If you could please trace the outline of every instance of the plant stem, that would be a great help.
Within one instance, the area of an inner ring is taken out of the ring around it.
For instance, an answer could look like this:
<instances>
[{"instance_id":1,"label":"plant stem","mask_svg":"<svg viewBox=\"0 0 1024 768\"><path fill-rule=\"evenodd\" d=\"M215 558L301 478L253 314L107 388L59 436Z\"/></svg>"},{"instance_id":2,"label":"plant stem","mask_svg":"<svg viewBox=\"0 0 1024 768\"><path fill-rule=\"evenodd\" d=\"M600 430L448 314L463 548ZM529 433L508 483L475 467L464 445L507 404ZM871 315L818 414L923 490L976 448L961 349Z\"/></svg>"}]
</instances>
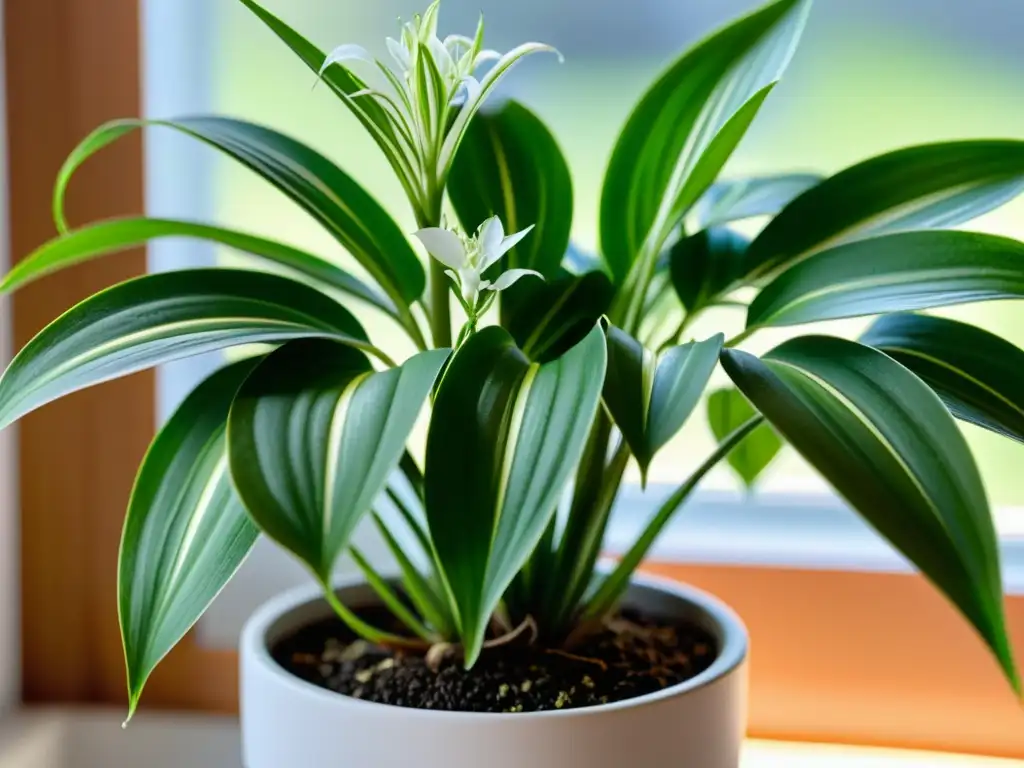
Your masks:
<instances>
[{"instance_id":1,"label":"plant stem","mask_svg":"<svg viewBox=\"0 0 1024 768\"><path fill-rule=\"evenodd\" d=\"M384 351L369 343L352 344L362 350L372 355L380 360L386 365L391 368L397 367L397 363L388 355Z\"/></svg>"},{"instance_id":2,"label":"plant stem","mask_svg":"<svg viewBox=\"0 0 1024 768\"><path fill-rule=\"evenodd\" d=\"M450 638L453 632L452 628L454 623L450 609L444 601L444 596L438 593L428 577L422 574L410 558L375 510L371 517L378 531L398 565L402 574L406 594L426 621L443 637ZM428 550L427 557L432 556Z\"/></svg>"},{"instance_id":3,"label":"plant stem","mask_svg":"<svg viewBox=\"0 0 1024 768\"><path fill-rule=\"evenodd\" d=\"M404 474L417 497L422 500L424 496L424 476L415 459L410 452L406 448L399 462L399 467L402 473Z\"/></svg>"},{"instance_id":4,"label":"plant stem","mask_svg":"<svg viewBox=\"0 0 1024 768\"><path fill-rule=\"evenodd\" d=\"M585 608L584 619L596 619L608 612L615 604L628 585L630 576L644 558L670 519L710 470L729 454L743 439L764 422L764 417L759 415L746 422L723 439L719 446L659 508L637 541L623 557L615 569L601 585Z\"/></svg>"},{"instance_id":5,"label":"plant stem","mask_svg":"<svg viewBox=\"0 0 1024 768\"><path fill-rule=\"evenodd\" d=\"M426 340L418 323L412 313L405 308L401 313L399 320L402 325L419 351L424 351L428 348Z\"/></svg>"},{"instance_id":6,"label":"plant stem","mask_svg":"<svg viewBox=\"0 0 1024 768\"><path fill-rule=\"evenodd\" d=\"M432 556L432 546L425 530L404 501L389 485L386 489L386 494L406 524L412 531L427 558Z\"/></svg>"},{"instance_id":7,"label":"plant stem","mask_svg":"<svg viewBox=\"0 0 1024 768\"><path fill-rule=\"evenodd\" d=\"M451 347L452 343L450 303L450 283L442 263L429 256L429 288L430 292L429 313L432 337L435 349ZM439 194L431 191L430 201L426 209L416 209L417 224L420 228L437 227L441 226L441 214L443 191Z\"/></svg>"},{"instance_id":8,"label":"plant stem","mask_svg":"<svg viewBox=\"0 0 1024 768\"><path fill-rule=\"evenodd\" d=\"M370 643L392 647L416 649L425 649L430 646L426 642L396 635L380 630L365 622L346 607L338 598L334 591L328 584L321 582L326 600L338 616L356 635Z\"/></svg>"},{"instance_id":9,"label":"plant stem","mask_svg":"<svg viewBox=\"0 0 1024 768\"><path fill-rule=\"evenodd\" d=\"M612 430L611 420L603 410L599 410L591 429L579 467L569 513L554 559L553 575L544 586L544 614L542 624L549 623L550 614L558 610L562 602L572 590L577 571L581 545L589 539L588 530L601 524L600 502L601 491L606 479L606 462Z\"/></svg>"},{"instance_id":10,"label":"plant stem","mask_svg":"<svg viewBox=\"0 0 1024 768\"><path fill-rule=\"evenodd\" d=\"M694 312L686 312L676 329L659 347L658 352L662 352L671 347L680 344L684 334L700 313L700 309Z\"/></svg>"},{"instance_id":11,"label":"plant stem","mask_svg":"<svg viewBox=\"0 0 1024 768\"><path fill-rule=\"evenodd\" d=\"M452 343L450 305L450 291L449 278L444 274L445 268L437 259L430 258L430 285L431 331L435 348L444 348L451 347Z\"/></svg>"},{"instance_id":12,"label":"plant stem","mask_svg":"<svg viewBox=\"0 0 1024 768\"><path fill-rule=\"evenodd\" d=\"M737 346L754 334L760 328L756 327L748 327L738 334L725 342L724 346L728 348L732 348Z\"/></svg>"},{"instance_id":13,"label":"plant stem","mask_svg":"<svg viewBox=\"0 0 1024 768\"><path fill-rule=\"evenodd\" d=\"M374 569L358 549L350 546L349 553L356 565L362 572L367 582L391 613L411 631L426 642L432 644L439 639L408 609L384 578Z\"/></svg>"},{"instance_id":14,"label":"plant stem","mask_svg":"<svg viewBox=\"0 0 1024 768\"><path fill-rule=\"evenodd\" d=\"M594 508L589 525L585 529L575 553L575 559L568 583L563 584L562 599L556 613L556 631L561 633L575 616L579 604L591 582L596 564L601 552L610 515L621 484L622 477L631 454L625 440L621 441L605 471L603 482L598 495L594 501Z\"/></svg>"}]
</instances>

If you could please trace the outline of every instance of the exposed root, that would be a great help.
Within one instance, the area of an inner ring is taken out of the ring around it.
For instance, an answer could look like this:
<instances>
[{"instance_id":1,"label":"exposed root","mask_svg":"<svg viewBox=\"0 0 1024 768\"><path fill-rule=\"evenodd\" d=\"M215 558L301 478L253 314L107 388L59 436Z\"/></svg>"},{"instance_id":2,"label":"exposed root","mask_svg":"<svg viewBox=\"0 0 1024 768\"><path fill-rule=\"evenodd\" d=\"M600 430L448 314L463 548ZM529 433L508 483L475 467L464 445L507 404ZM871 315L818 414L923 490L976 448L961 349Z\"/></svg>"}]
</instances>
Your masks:
<instances>
[{"instance_id":1,"label":"exposed root","mask_svg":"<svg viewBox=\"0 0 1024 768\"><path fill-rule=\"evenodd\" d=\"M591 664L598 666L603 671L607 671L608 667L607 663L600 659L576 655L566 651L558 649L545 649L544 652L551 655L555 655L579 662Z\"/></svg>"},{"instance_id":2,"label":"exposed root","mask_svg":"<svg viewBox=\"0 0 1024 768\"><path fill-rule=\"evenodd\" d=\"M445 642L439 642L431 646L427 651L424 658L424 662L429 669L436 674L440 669L441 665L447 657L455 652L460 647L459 645Z\"/></svg>"},{"instance_id":3,"label":"exposed root","mask_svg":"<svg viewBox=\"0 0 1024 768\"><path fill-rule=\"evenodd\" d=\"M539 635L539 631L536 622L529 614L518 627L507 633L499 637L484 642L482 647L485 649L491 649L500 647L513 642L528 630L531 632L530 644L535 643Z\"/></svg>"}]
</instances>

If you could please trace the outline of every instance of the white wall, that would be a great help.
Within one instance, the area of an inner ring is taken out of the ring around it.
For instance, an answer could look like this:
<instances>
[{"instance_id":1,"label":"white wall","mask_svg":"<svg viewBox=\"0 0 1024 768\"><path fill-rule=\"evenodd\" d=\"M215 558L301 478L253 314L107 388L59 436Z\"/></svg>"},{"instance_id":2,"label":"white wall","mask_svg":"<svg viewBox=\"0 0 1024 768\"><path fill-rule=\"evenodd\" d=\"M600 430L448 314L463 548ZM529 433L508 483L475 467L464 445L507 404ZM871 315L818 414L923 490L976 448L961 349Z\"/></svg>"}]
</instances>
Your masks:
<instances>
[{"instance_id":1,"label":"white wall","mask_svg":"<svg viewBox=\"0 0 1024 768\"><path fill-rule=\"evenodd\" d=\"M0 434L0 710L14 704L20 696L19 651L19 594L18 579L19 569L18 548L19 539L17 523L18 500L17 496L14 429L10 428ZM6 271L9 257L8 248L8 221L6 175L6 118L0 111L0 219L0 271ZM0 299L0 362L5 366L10 357L10 336L11 320L9 300ZM0 41L3 41L3 0L0 0ZM0 110L5 102L4 82L0 76Z\"/></svg>"}]
</instances>

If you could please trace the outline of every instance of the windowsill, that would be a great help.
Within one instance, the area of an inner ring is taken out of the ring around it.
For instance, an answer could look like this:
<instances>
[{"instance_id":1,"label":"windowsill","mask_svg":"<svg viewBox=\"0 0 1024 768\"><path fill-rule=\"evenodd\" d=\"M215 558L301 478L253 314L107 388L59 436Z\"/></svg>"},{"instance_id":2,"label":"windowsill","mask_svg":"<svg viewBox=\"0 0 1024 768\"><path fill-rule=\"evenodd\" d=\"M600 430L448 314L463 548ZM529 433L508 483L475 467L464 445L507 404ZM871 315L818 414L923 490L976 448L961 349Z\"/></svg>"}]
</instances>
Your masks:
<instances>
[{"instance_id":1,"label":"windowsill","mask_svg":"<svg viewBox=\"0 0 1024 768\"><path fill-rule=\"evenodd\" d=\"M648 559L663 564L714 565L885 573L910 573L911 565L833 494L770 493L746 497L734 492L700 491L673 517L656 542ZM308 572L276 545L261 539L241 568L198 625L203 644L215 648L236 648L243 621L263 602L278 593L309 582ZM636 540L661 499L673 490L671 486L654 484L644 494L637 485L624 485L606 536L606 552L612 556L625 552ZM1024 533L1019 524L1000 539L1005 590L1008 595L1024 595ZM385 573L398 572L388 552L371 526L362 525L355 535L360 549ZM359 572L347 558L341 558L338 575L353 575ZM1012 521L1024 518L1022 510L1001 510L1002 516Z\"/></svg>"},{"instance_id":2,"label":"windowsill","mask_svg":"<svg viewBox=\"0 0 1024 768\"><path fill-rule=\"evenodd\" d=\"M648 557L656 562L862 572L901 573L914 571L913 567L839 498L830 494L767 493L746 497L737 493L704 490L696 495L671 519ZM660 500L674 489L670 486L653 485L643 494L637 485L624 487L606 536L606 549L609 554L622 554L635 542ZM996 509L1005 592L1010 595L1024 595L1024 537L1019 522L1024 516L1020 509Z\"/></svg>"},{"instance_id":3,"label":"windowsill","mask_svg":"<svg viewBox=\"0 0 1024 768\"><path fill-rule=\"evenodd\" d=\"M40 710L12 714L0 722L0 768L122 768L145 765L149 768L241 768L238 752L238 728L235 720L223 717L145 713L136 718L127 730L121 731L119 714L108 710ZM758 741L749 741L741 768L1011 768L1024 766L1021 761L915 752L821 745Z\"/></svg>"}]
</instances>

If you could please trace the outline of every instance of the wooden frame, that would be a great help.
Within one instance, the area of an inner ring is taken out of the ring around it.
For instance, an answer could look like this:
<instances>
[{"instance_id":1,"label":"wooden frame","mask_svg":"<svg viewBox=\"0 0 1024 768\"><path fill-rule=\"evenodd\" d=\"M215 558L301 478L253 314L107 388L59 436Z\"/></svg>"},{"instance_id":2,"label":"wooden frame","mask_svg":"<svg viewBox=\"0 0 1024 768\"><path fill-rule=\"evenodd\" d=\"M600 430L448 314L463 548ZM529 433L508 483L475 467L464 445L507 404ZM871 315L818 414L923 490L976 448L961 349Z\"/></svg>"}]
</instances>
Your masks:
<instances>
[{"instance_id":1,"label":"wooden frame","mask_svg":"<svg viewBox=\"0 0 1024 768\"><path fill-rule=\"evenodd\" d=\"M146 372L74 395L26 417L21 423L17 442L20 462L22 639L23 698L27 702L85 702L120 703L126 700L116 601L116 559L124 510L137 466L154 432L154 376ZM56 234L50 214L50 198L56 173L74 145L104 120L140 114L139 12L137 0L19 0L5 4L10 223L10 245L13 262ZM91 262L21 290L13 300L13 334L16 348L72 304L96 290L146 272L145 253L140 250L119 257ZM71 190L69 209L71 221L85 221L144 209L142 143L137 137L121 142L82 170ZM191 652L187 641L154 684L150 701L185 707L228 707L235 691L222 700L220 685L207 694L179 683L209 661L216 670L223 667L215 655ZM179 686L165 686L177 669Z\"/></svg>"},{"instance_id":2,"label":"wooden frame","mask_svg":"<svg viewBox=\"0 0 1024 768\"><path fill-rule=\"evenodd\" d=\"M654 564L651 570L686 580L720 595L743 615L753 637L751 735L940 748L1024 757L1024 716L980 642L942 599L918 576ZM72 396L27 417L20 427L24 700L31 702L124 703L124 676L116 613L116 557L123 514L137 465L154 430L153 375L141 374ZM137 0L10 0L5 4L12 256L17 259L54 234L49 205L53 178L74 143L102 121L141 112ZM237 655L200 648L190 636L162 665L147 688L143 706L233 711L237 708ZM145 255L139 251L121 257L95 261L49 278L18 293L13 306L15 344L20 347L44 324L91 291L145 272ZM73 185L69 209L73 222L144 209L141 141L122 142L84 169ZM1024 598L1009 600L1011 624L1024 658Z\"/></svg>"}]
</instances>

